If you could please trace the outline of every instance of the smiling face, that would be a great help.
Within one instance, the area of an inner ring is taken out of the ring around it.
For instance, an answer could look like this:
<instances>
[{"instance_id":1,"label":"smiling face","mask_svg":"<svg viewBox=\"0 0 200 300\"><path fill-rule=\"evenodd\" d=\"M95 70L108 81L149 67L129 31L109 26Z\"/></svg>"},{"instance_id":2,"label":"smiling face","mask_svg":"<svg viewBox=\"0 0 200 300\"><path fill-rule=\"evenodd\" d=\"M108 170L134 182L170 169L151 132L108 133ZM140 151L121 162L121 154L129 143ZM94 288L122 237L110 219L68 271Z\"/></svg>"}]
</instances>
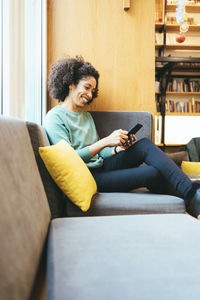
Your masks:
<instances>
[{"instance_id":1,"label":"smiling face","mask_svg":"<svg viewBox=\"0 0 200 300\"><path fill-rule=\"evenodd\" d=\"M95 92L96 86L96 79L93 77L91 75L80 80L77 85L72 84L71 86L70 84L70 90L69 95L66 100L67 100L67 104L71 106L71 110L76 111L80 110L82 108L93 98L93 93Z\"/></svg>"}]
</instances>

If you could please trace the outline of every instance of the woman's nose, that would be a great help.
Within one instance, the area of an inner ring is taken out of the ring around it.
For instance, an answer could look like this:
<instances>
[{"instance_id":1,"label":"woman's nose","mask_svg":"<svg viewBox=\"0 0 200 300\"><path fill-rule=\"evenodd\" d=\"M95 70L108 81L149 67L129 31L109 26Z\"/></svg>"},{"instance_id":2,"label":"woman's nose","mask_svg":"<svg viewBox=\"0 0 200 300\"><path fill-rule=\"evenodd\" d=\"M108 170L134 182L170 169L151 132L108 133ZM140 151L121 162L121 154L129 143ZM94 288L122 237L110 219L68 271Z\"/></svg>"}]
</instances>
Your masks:
<instances>
[{"instance_id":1,"label":"woman's nose","mask_svg":"<svg viewBox=\"0 0 200 300\"><path fill-rule=\"evenodd\" d=\"M91 100L92 97L92 91L88 91L87 95L88 95Z\"/></svg>"}]
</instances>

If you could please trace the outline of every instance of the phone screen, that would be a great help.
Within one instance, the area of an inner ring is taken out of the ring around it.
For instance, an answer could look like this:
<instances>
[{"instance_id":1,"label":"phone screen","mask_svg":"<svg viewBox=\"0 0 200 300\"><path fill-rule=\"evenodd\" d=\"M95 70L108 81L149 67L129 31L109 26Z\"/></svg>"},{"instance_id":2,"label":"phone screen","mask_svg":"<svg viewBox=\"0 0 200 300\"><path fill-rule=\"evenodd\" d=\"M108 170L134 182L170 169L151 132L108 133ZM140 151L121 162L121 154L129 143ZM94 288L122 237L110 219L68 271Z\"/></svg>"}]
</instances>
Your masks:
<instances>
[{"instance_id":1,"label":"phone screen","mask_svg":"<svg viewBox=\"0 0 200 300\"><path fill-rule=\"evenodd\" d=\"M135 134L144 126L142 124L138 123L130 130L129 129L128 136L131 134Z\"/></svg>"}]
</instances>

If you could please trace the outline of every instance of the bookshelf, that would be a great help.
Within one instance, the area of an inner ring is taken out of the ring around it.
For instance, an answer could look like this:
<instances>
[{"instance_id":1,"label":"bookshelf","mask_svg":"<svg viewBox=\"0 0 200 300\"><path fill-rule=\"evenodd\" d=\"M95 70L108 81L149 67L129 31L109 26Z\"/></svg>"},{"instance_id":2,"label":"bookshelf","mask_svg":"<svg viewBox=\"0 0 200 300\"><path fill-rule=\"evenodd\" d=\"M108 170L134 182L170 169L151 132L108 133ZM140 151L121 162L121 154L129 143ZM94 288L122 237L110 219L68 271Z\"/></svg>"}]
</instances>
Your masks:
<instances>
[{"instance_id":1,"label":"bookshelf","mask_svg":"<svg viewBox=\"0 0 200 300\"><path fill-rule=\"evenodd\" d=\"M183 120L187 120L187 128L189 128L188 137L195 132L199 137L198 131L200 119L200 0L185 0L185 10L187 14L187 21L189 28L185 34L186 38L183 43L178 43L175 38L180 31L180 24L177 24L176 15L177 1L173 0L155 0L155 50L156 54L155 65L155 95L157 112L154 117L155 131L155 143L164 147L181 145L185 143L184 130L180 130L184 125ZM194 126L195 121L198 125ZM179 128L180 123L182 127Z\"/></svg>"},{"instance_id":2,"label":"bookshelf","mask_svg":"<svg viewBox=\"0 0 200 300\"><path fill-rule=\"evenodd\" d=\"M187 3L191 2L193 4L186 4L185 7L187 13L198 13L196 12L200 13L200 1L190 1ZM176 7L177 7L175 3L175 1L167 1L167 12L174 12L176 11ZM174 4L168 4L171 3L174 2Z\"/></svg>"},{"instance_id":3,"label":"bookshelf","mask_svg":"<svg viewBox=\"0 0 200 300\"><path fill-rule=\"evenodd\" d=\"M186 34L186 40L180 45L176 40L176 36L179 31L180 25L176 20L176 16L177 0L155 0L155 33L156 31L155 42L156 51L159 56L163 56L171 54L175 50L187 50L189 51L200 50L200 42L198 37L200 32L200 0L186 0L185 10L187 14L187 22L189 26L189 30Z\"/></svg>"},{"instance_id":4,"label":"bookshelf","mask_svg":"<svg viewBox=\"0 0 200 300\"><path fill-rule=\"evenodd\" d=\"M200 113L200 58L186 57L156 57L156 76L157 88L156 92L157 108L157 112L164 113L189 113L187 114ZM181 104L182 108L181 110L174 109L169 109L169 103L177 104Z\"/></svg>"}]
</instances>

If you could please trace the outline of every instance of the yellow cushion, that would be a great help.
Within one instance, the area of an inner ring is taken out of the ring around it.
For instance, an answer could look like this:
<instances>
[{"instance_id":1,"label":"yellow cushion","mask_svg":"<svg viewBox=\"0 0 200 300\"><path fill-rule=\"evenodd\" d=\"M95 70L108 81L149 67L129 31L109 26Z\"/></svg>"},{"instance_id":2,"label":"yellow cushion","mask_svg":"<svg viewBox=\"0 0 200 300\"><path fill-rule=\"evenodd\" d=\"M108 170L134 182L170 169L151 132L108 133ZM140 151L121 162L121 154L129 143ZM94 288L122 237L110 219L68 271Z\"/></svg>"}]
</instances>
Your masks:
<instances>
[{"instance_id":1,"label":"yellow cushion","mask_svg":"<svg viewBox=\"0 0 200 300\"><path fill-rule=\"evenodd\" d=\"M47 169L52 177L56 183L60 188L68 197L68 198L84 212L88 210L90 206L92 196L97 192L97 186L95 181L92 175L87 167L83 161L77 153L65 140L61 140L60 142L55 145L43 147L40 147L39 150L40 155Z\"/></svg>"},{"instance_id":2,"label":"yellow cushion","mask_svg":"<svg viewBox=\"0 0 200 300\"><path fill-rule=\"evenodd\" d=\"M200 162L194 162L186 161L182 161L181 167L182 171L186 174L193 174L200 175Z\"/></svg>"}]
</instances>

